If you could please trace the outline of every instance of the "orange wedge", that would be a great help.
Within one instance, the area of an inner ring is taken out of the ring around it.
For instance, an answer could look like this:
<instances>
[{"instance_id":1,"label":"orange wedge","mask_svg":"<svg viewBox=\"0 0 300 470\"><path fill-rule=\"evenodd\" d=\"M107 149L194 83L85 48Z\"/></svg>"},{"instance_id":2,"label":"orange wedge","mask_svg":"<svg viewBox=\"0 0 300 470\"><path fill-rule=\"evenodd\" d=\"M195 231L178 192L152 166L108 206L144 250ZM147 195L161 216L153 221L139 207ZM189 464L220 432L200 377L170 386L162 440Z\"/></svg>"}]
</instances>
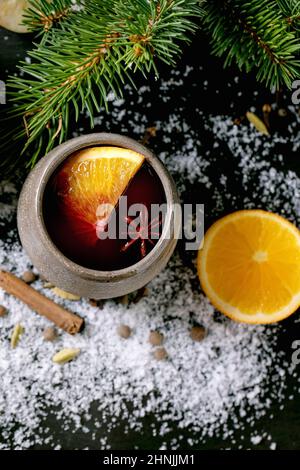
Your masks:
<instances>
[{"instance_id":1,"label":"orange wedge","mask_svg":"<svg viewBox=\"0 0 300 470\"><path fill-rule=\"evenodd\" d=\"M300 305L300 231L291 223L279 215L259 210L245 210L233 213L219 220L210 227L205 236L203 246L198 255L198 272L202 287L214 306L223 313L234 320L249 323L260 324L276 322L287 317L297 310Z\"/></svg>"},{"instance_id":2,"label":"orange wedge","mask_svg":"<svg viewBox=\"0 0 300 470\"><path fill-rule=\"evenodd\" d=\"M95 147L82 150L76 153L69 158L58 173L56 180L56 189L67 210L71 213L85 221L94 224L102 221L106 222L113 209L117 204L120 197L144 161L144 156L138 153L128 149L116 147Z\"/></svg>"}]
</instances>

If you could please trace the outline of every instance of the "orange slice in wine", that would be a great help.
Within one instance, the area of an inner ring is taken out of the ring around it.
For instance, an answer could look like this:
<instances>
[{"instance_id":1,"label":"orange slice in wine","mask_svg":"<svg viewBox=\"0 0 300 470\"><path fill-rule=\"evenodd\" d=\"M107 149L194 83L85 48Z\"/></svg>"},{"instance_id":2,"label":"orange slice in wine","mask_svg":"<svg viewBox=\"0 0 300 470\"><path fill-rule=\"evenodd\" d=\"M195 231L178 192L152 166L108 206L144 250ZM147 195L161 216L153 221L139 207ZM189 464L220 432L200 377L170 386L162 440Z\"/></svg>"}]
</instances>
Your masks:
<instances>
[{"instance_id":1,"label":"orange slice in wine","mask_svg":"<svg viewBox=\"0 0 300 470\"><path fill-rule=\"evenodd\" d=\"M62 167L57 175L55 183L57 192L67 211L75 217L91 224L97 224L100 228L105 226L112 211L117 204L121 195L123 194L130 182L141 166L144 161L144 156L134 151L128 149L116 147L94 147L79 151L70 157Z\"/></svg>"}]
</instances>

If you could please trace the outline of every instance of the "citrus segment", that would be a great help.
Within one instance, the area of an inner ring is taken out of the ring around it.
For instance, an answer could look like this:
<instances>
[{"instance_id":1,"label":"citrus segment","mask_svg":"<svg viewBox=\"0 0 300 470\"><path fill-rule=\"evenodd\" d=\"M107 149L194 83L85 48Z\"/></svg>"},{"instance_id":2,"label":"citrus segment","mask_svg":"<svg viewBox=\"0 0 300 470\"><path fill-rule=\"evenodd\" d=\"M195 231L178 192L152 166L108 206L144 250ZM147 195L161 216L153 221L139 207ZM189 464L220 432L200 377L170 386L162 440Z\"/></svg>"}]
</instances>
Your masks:
<instances>
[{"instance_id":1,"label":"citrus segment","mask_svg":"<svg viewBox=\"0 0 300 470\"><path fill-rule=\"evenodd\" d=\"M211 226L205 236L203 246L198 255L198 273L203 289L214 305L223 313L235 320L250 323L269 323L278 321L292 314L300 306L300 232L296 227L281 216L260 210L237 211L221 219Z\"/></svg>"},{"instance_id":2,"label":"citrus segment","mask_svg":"<svg viewBox=\"0 0 300 470\"><path fill-rule=\"evenodd\" d=\"M106 221L130 182L144 161L144 156L131 150L117 147L95 147L82 150L71 156L66 162L58 174L56 179L57 191L60 198L70 211L76 216L92 224L97 223L101 225L101 220Z\"/></svg>"}]
</instances>

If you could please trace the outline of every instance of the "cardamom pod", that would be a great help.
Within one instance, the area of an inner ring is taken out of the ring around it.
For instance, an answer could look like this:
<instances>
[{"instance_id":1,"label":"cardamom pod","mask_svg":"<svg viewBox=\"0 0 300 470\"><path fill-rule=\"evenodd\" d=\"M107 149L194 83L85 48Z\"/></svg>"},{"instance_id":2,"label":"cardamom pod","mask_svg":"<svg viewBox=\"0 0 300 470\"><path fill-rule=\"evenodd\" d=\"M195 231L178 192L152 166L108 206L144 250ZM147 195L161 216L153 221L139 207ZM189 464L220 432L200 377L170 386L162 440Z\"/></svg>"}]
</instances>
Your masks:
<instances>
[{"instance_id":1,"label":"cardamom pod","mask_svg":"<svg viewBox=\"0 0 300 470\"><path fill-rule=\"evenodd\" d=\"M267 126L264 123L258 116L251 112L247 112L246 115L246 116L250 123L252 123L256 129L257 130L263 134L269 136L270 136Z\"/></svg>"},{"instance_id":2,"label":"cardamom pod","mask_svg":"<svg viewBox=\"0 0 300 470\"><path fill-rule=\"evenodd\" d=\"M53 287L55 288L52 288L53 293L64 299L75 301L76 300L80 300L80 296L75 295L67 292L57 287Z\"/></svg>"},{"instance_id":3,"label":"cardamom pod","mask_svg":"<svg viewBox=\"0 0 300 470\"><path fill-rule=\"evenodd\" d=\"M21 335L23 334L24 330L23 326L19 323L17 323L14 328L11 338L11 347L14 348L16 347L19 341Z\"/></svg>"},{"instance_id":4,"label":"cardamom pod","mask_svg":"<svg viewBox=\"0 0 300 470\"><path fill-rule=\"evenodd\" d=\"M52 357L52 361L55 363L59 364L63 364L72 360L79 355L80 351L80 349L78 348L64 348L58 352Z\"/></svg>"},{"instance_id":5,"label":"cardamom pod","mask_svg":"<svg viewBox=\"0 0 300 470\"><path fill-rule=\"evenodd\" d=\"M54 288L55 286L50 282L46 281L43 283L43 287L48 289L50 288Z\"/></svg>"}]
</instances>

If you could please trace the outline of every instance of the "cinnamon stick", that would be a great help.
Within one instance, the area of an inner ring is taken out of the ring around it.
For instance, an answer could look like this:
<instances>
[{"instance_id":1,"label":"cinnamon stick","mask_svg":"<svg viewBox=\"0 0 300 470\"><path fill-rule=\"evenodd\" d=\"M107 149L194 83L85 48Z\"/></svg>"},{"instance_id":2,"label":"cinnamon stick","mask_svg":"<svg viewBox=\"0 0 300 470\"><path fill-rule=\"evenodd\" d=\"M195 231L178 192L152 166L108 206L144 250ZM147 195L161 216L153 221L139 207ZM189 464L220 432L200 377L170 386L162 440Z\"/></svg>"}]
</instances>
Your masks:
<instances>
[{"instance_id":1,"label":"cinnamon stick","mask_svg":"<svg viewBox=\"0 0 300 470\"><path fill-rule=\"evenodd\" d=\"M39 314L45 317L54 323L60 328L73 335L81 331L84 325L84 320L76 314L70 312L46 297L20 279L14 275L8 272L0 270L0 287L10 294L18 298Z\"/></svg>"}]
</instances>

